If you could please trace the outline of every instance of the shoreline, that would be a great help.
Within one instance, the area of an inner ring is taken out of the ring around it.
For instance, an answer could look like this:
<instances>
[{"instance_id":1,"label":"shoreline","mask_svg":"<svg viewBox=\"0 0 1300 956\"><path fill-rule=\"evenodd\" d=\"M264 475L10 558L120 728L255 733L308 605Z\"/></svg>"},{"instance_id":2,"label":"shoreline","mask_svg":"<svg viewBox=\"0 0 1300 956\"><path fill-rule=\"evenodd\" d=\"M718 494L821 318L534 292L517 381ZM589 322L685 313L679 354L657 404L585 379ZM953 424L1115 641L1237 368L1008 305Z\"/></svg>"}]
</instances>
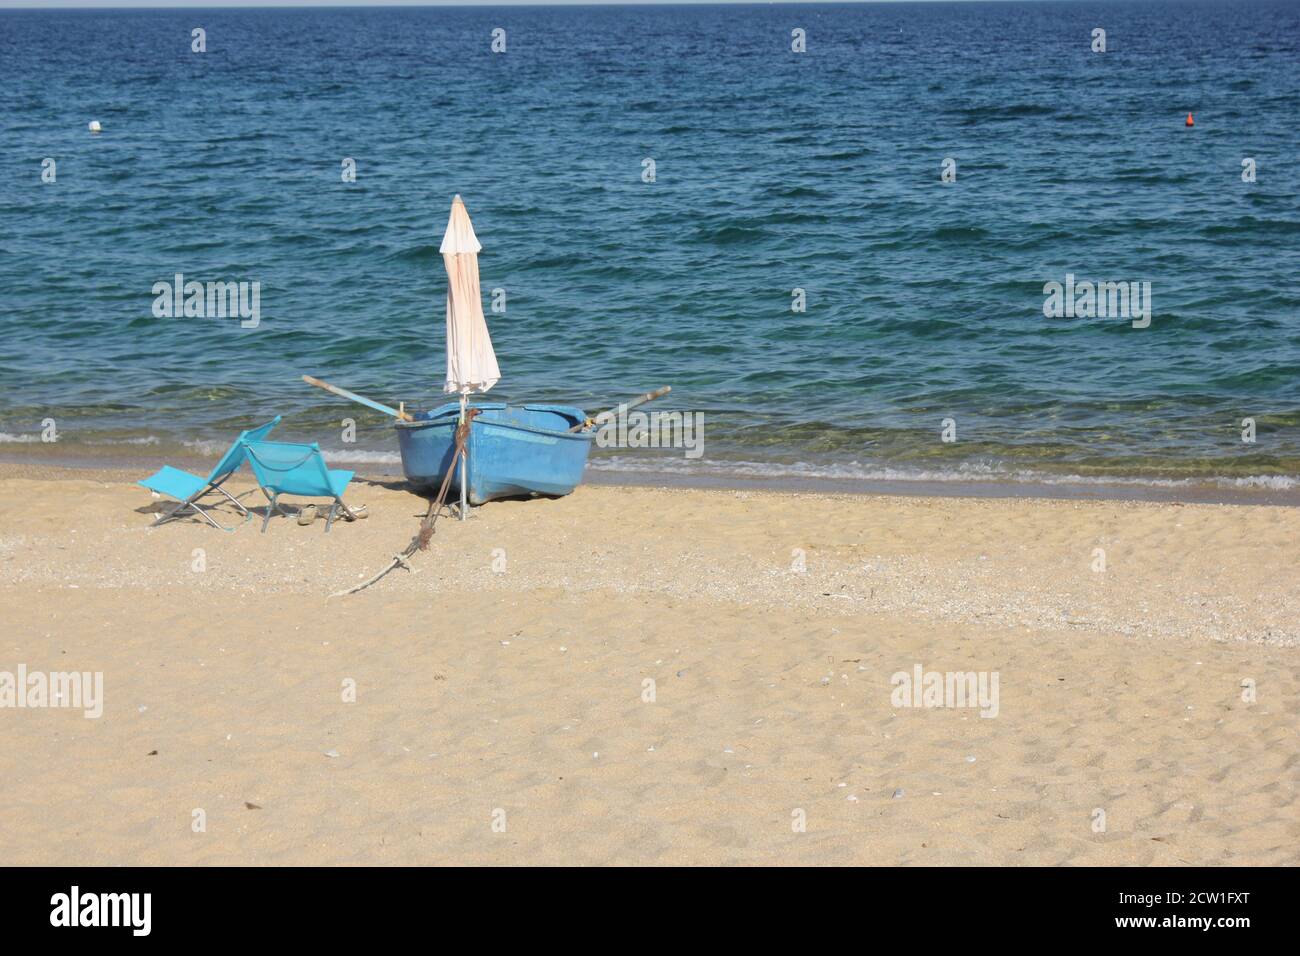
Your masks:
<instances>
[{"instance_id":1,"label":"shoreline","mask_svg":"<svg viewBox=\"0 0 1300 956\"><path fill-rule=\"evenodd\" d=\"M1289 488L1231 487L1188 479L1155 484L1136 479L1110 478L1089 481L1078 476L1033 480L991 478L848 478L780 475L763 477L732 473L712 474L630 468L593 468L589 463L582 482L591 486L695 490L754 491L800 494L934 498L1136 502L1284 507L1300 507L1300 486ZM0 477L49 476L78 477L97 472L132 481L146 476L165 463L205 474L217 460L188 449L175 455L161 449L152 454L78 456L14 454L0 447ZM344 461L333 466L349 468L359 477L380 480L404 480L400 463ZM331 451L324 450L328 462Z\"/></svg>"},{"instance_id":2,"label":"shoreline","mask_svg":"<svg viewBox=\"0 0 1300 956\"><path fill-rule=\"evenodd\" d=\"M782 477L762 480L739 475L715 476L704 475L690 476L628 470L604 471L589 469L583 479L588 484L621 487L672 488L704 490L743 490L801 494L973 499L1003 499L1241 505L1284 507L1300 507L1300 489L1256 489L1190 485L1167 486L1129 483L1118 480L1092 484L1063 480L1055 482L984 479L851 479Z\"/></svg>"}]
</instances>

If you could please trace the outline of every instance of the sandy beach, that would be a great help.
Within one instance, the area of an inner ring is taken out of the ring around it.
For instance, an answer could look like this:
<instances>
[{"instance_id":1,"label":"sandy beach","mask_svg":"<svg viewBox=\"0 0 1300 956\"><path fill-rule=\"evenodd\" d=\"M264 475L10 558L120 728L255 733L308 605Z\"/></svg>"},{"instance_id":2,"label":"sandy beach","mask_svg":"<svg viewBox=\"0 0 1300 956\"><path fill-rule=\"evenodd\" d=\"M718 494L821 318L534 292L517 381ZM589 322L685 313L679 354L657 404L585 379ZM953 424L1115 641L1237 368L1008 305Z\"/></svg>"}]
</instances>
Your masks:
<instances>
[{"instance_id":1,"label":"sandy beach","mask_svg":"<svg viewBox=\"0 0 1300 956\"><path fill-rule=\"evenodd\" d=\"M1155 503L883 497L584 486L567 499L491 503L467 522L441 521L430 550L361 595L329 597L379 569L412 535L426 504L396 481L356 482L349 496L372 516L332 530L276 518L263 536L258 518L228 535L191 520L148 529L159 502L122 472L5 465L0 471L0 592L5 622L0 671L103 672L102 717L67 708L2 709L0 856L14 864L1211 864L1247 865L1300 863L1300 729L1295 720L1300 681L1300 513L1287 508ZM971 706L899 706L893 675L921 670L997 675L996 716Z\"/></svg>"}]
</instances>

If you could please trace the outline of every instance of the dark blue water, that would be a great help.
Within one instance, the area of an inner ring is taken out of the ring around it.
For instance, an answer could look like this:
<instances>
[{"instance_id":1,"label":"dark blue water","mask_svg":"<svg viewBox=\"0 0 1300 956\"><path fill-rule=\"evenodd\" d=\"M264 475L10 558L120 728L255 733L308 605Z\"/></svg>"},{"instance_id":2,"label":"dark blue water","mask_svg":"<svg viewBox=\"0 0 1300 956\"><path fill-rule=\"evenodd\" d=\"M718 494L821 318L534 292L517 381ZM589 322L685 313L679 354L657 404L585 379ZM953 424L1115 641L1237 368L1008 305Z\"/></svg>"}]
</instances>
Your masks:
<instances>
[{"instance_id":1,"label":"dark blue water","mask_svg":"<svg viewBox=\"0 0 1300 956\"><path fill-rule=\"evenodd\" d=\"M384 401L433 402L441 385L445 279L438 248L453 193L464 195L482 245L482 286L506 289L506 313L487 313L503 376L492 397L573 402L591 410L668 382L675 407L706 413L706 455L655 454L663 468L821 474L1062 475L1289 482L1300 470L1300 5L1288 3L1068 3L811 6L0 12L0 428L10 453L53 452L35 441L44 418L57 420L61 451L225 441L238 426L282 412L291 436L316 438L357 458L391 456L396 447L382 418L301 385L308 372ZM180 272L190 279L260 282L260 326L245 330L235 320L154 317L152 286ZM1044 317L1044 283L1078 280L1151 283L1151 320ZM647 452L604 453L602 468L645 463ZM337 441L344 415L361 424L356 446ZM208 52L191 53L192 28L206 29ZM1107 53L1090 50L1093 27L1107 30ZM807 31L807 53L791 52L792 29ZM506 29L506 53L490 51L493 28ZM791 311L793 288L806 289L807 312ZM940 182L946 157L957 160L957 182ZM57 182L42 183L42 159L56 160ZM939 441L943 418L955 421L957 442ZM1242 418L1255 419L1257 442L1242 442ZM1257 182L1242 182L1242 159L1256 160ZM344 157L356 159L356 183L340 177ZM642 182L643 159L656 161L656 182Z\"/></svg>"}]
</instances>

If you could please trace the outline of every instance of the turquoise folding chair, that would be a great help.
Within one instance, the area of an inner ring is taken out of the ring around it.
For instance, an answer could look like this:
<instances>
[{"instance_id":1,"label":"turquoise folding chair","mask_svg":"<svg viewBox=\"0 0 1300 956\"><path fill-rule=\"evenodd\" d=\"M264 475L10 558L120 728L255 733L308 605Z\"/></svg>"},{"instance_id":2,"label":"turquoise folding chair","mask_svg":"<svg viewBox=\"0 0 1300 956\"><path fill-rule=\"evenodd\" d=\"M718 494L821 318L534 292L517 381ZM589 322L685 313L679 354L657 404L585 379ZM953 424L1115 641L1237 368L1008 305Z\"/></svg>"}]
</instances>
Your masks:
<instances>
[{"instance_id":1,"label":"turquoise folding chair","mask_svg":"<svg viewBox=\"0 0 1300 956\"><path fill-rule=\"evenodd\" d=\"M153 491L178 500L178 505L155 520L153 527L177 517L187 510L195 512L217 528L226 531L235 530L223 526L196 503L211 492L218 492L235 505L248 520L249 512L240 502L221 487L222 483L238 470L245 458L244 442L248 440L257 441L264 439L282 420L278 415L272 420L254 429L242 432L222 457L206 479L180 469L165 465L159 471L137 483Z\"/></svg>"},{"instance_id":2,"label":"turquoise folding chair","mask_svg":"<svg viewBox=\"0 0 1300 956\"><path fill-rule=\"evenodd\" d=\"M322 497L332 499L325 530L328 534L337 512L341 511L348 521L360 517L343 503L342 496L355 472L348 470L332 470L328 468L317 444L305 444L244 440L242 444L253 472L270 503L262 527L265 531L273 514L290 515L279 504L279 496L285 494L303 497Z\"/></svg>"}]
</instances>

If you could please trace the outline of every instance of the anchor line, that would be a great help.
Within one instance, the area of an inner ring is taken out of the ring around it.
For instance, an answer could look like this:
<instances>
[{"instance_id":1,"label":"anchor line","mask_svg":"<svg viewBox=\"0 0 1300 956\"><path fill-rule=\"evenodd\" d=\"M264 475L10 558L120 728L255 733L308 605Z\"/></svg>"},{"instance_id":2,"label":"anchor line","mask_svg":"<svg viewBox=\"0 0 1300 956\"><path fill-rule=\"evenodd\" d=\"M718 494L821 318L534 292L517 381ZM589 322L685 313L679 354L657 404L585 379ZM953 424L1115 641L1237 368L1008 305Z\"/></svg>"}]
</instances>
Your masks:
<instances>
[{"instance_id":1,"label":"anchor line","mask_svg":"<svg viewBox=\"0 0 1300 956\"><path fill-rule=\"evenodd\" d=\"M365 581L353 587L334 593L330 597L346 596L366 589L400 566L410 571L416 570L406 561L418 551L428 550L433 536L437 520L445 504L452 477L461 458L465 455L471 422L480 413L480 409L469 408L463 421L458 424L454 435L455 447L452 459L437 496L430 504L417 532L403 551L395 555L387 566Z\"/></svg>"}]
</instances>

